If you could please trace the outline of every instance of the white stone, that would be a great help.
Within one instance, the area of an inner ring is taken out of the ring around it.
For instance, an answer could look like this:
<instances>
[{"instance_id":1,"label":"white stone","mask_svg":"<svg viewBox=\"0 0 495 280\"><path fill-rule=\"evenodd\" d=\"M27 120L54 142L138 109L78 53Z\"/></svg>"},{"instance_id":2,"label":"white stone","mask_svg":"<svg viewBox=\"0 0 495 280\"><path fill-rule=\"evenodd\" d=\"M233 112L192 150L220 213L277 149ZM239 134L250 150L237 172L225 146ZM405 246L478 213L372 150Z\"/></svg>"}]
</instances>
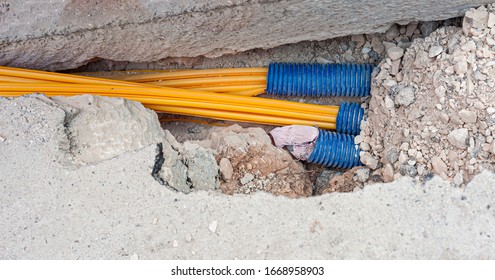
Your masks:
<instances>
[{"instance_id":1,"label":"white stone","mask_svg":"<svg viewBox=\"0 0 495 280\"><path fill-rule=\"evenodd\" d=\"M475 112L464 109L463 109L459 111L459 116L463 122L464 121L466 123L472 123L470 124L476 123L477 117L476 113Z\"/></svg>"},{"instance_id":2,"label":"white stone","mask_svg":"<svg viewBox=\"0 0 495 280\"><path fill-rule=\"evenodd\" d=\"M387 30L385 34L385 38L390 41L394 40L399 34L399 29L397 24L394 24Z\"/></svg>"},{"instance_id":3,"label":"white stone","mask_svg":"<svg viewBox=\"0 0 495 280\"><path fill-rule=\"evenodd\" d=\"M385 182L392 182L394 178L394 169L392 165L390 164L386 164L383 171L382 175Z\"/></svg>"},{"instance_id":4,"label":"white stone","mask_svg":"<svg viewBox=\"0 0 495 280\"><path fill-rule=\"evenodd\" d=\"M355 172L355 175L358 181L363 183L367 181L369 177L370 173L370 169L366 168L361 168Z\"/></svg>"},{"instance_id":5,"label":"white stone","mask_svg":"<svg viewBox=\"0 0 495 280\"><path fill-rule=\"evenodd\" d=\"M461 149L465 149L467 146L466 142L469 136L469 133L467 128L459 128L461 129L456 129L450 132L447 137L450 144L456 147Z\"/></svg>"},{"instance_id":6,"label":"white stone","mask_svg":"<svg viewBox=\"0 0 495 280\"><path fill-rule=\"evenodd\" d=\"M368 143L364 142L363 141L360 145L360 149L363 151L369 151L370 149L370 145Z\"/></svg>"},{"instance_id":7,"label":"white stone","mask_svg":"<svg viewBox=\"0 0 495 280\"><path fill-rule=\"evenodd\" d=\"M406 28L406 36L411 37L414 33L418 26L418 22L412 22L408 24Z\"/></svg>"},{"instance_id":8,"label":"white stone","mask_svg":"<svg viewBox=\"0 0 495 280\"><path fill-rule=\"evenodd\" d=\"M371 156L370 154L366 153L361 156L361 162L370 168L374 170L375 169L378 167L378 160Z\"/></svg>"},{"instance_id":9,"label":"white stone","mask_svg":"<svg viewBox=\"0 0 495 280\"><path fill-rule=\"evenodd\" d=\"M467 61L460 61L455 64L454 69L457 74L461 75L466 73L468 69L468 66Z\"/></svg>"},{"instance_id":10,"label":"white stone","mask_svg":"<svg viewBox=\"0 0 495 280\"><path fill-rule=\"evenodd\" d=\"M216 232L218 225L218 221L214 220L216 221L211 222L209 226L208 227L211 232L214 233Z\"/></svg>"},{"instance_id":11,"label":"white stone","mask_svg":"<svg viewBox=\"0 0 495 280\"><path fill-rule=\"evenodd\" d=\"M356 47L358 48L364 45L366 40L365 41L365 37L363 35L359 34L360 35L352 35L351 38L352 41L356 42Z\"/></svg>"},{"instance_id":12,"label":"white stone","mask_svg":"<svg viewBox=\"0 0 495 280\"><path fill-rule=\"evenodd\" d=\"M389 90L393 87L397 85L397 81L389 79L388 79L386 80L382 83L382 84L385 89Z\"/></svg>"},{"instance_id":13,"label":"white stone","mask_svg":"<svg viewBox=\"0 0 495 280\"><path fill-rule=\"evenodd\" d=\"M399 155L399 164L401 164L401 165L406 163L408 159L408 158L407 154L402 151L401 151Z\"/></svg>"},{"instance_id":14,"label":"white stone","mask_svg":"<svg viewBox=\"0 0 495 280\"><path fill-rule=\"evenodd\" d=\"M495 14L491 13L490 13L488 17L488 20L487 25L490 29L491 28L495 27Z\"/></svg>"},{"instance_id":15,"label":"white stone","mask_svg":"<svg viewBox=\"0 0 495 280\"><path fill-rule=\"evenodd\" d=\"M487 7L482 6L477 9L471 9L466 12L463 21L463 31L466 36L474 35L474 33L477 33L476 30L477 29L485 28L487 25L489 17L489 14L486 8Z\"/></svg>"},{"instance_id":16,"label":"white stone","mask_svg":"<svg viewBox=\"0 0 495 280\"><path fill-rule=\"evenodd\" d=\"M431 159L432 169L435 173L439 175L443 173L447 172L448 168L447 166L442 159L436 156Z\"/></svg>"},{"instance_id":17,"label":"white stone","mask_svg":"<svg viewBox=\"0 0 495 280\"><path fill-rule=\"evenodd\" d=\"M192 240L193 239L191 234L189 233L188 233L185 238L185 239L187 242L191 242Z\"/></svg>"},{"instance_id":18,"label":"white stone","mask_svg":"<svg viewBox=\"0 0 495 280\"><path fill-rule=\"evenodd\" d=\"M453 181L454 186L459 187L463 184L464 180L463 175L460 173L458 173L454 176Z\"/></svg>"},{"instance_id":19,"label":"white stone","mask_svg":"<svg viewBox=\"0 0 495 280\"><path fill-rule=\"evenodd\" d=\"M401 144L400 147L401 150L406 151L409 149L409 143L407 142L405 142Z\"/></svg>"},{"instance_id":20,"label":"white stone","mask_svg":"<svg viewBox=\"0 0 495 280\"><path fill-rule=\"evenodd\" d=\"M392 60L397 60L401 58L404 54L404 50L402 48L398 47L392 47L388 49L387 52L388 57Z\"/></svg>"},{"instance_id":21,"label":"white stone","mask_svg":"<svg viewBox=\"0 0 495 280\"><path fill-rule=\"evenodd\" d=\"M429 57L432 58L437 56L443 52L443 47L439 46L432 46L429 51Z\"/></svg>"},{"instance_id":22,"label":"white stone","mask_svg":"<svg viewBox=\"0 0 495 280\"><path fill-rule=\"evenodd\" d=\"M469 41L467 42L463 45L461 47L462 50L468 52L476 50L476 45L474 41Z\"/></svg>"},{"instance_id":23,"label":"white stone","mask_svg":"<svg viewBox=\"0 0 495 280\"><path fill-rule=\"evenodd\" d=\"M381 43L383 44L383 45L387 51L391 48L396 47L396 44L391 42L387 42L385 41Z\"/></svg>"},{"instance_id":24,"label":"white stone","mask_svg":"<svg viewBox=\"0 0 495 280\"><path fill-rule=\"evenodd\" d=\"M240 183L243 185L245 185L252 181L254 179L254 175L250 173L246 173L243 178L240 179Z\"/></svg>"},{"instance_id":25,"label":"white stone","mask_svg":"<svg viewBox=\"0 0 495 280\"><path fill-rule=\"evenodd\" d=\"M223 179L227 182L228 182L232 179L233 173L233 167L229 159L225 158L222 158L219 163L219 168Z\"/></svg>"},{"instance_id":26,"label":"white stone","mask_svg":"<svg viewBox=\"0 0 495 280\"><path fill-rule=\"evenodd\" d=\"M408 106L414 102L415 100L415 92L414 88L410 87L406 87L399 91L399 92L395 99L395 103L399 105Z\"/></svg>"},{"instance_id":27,"label":"white stone","mask_svg":"<svg viewBox=\"0 0 495 280\"><path fill-rule=\"evenodd\" d=\"M385 107L389 110L390 110L394 109L395 105L394 101L388 96L390 95L386 95L385 98L384 103L385 101Z\"/></svg>"}]
</instances>

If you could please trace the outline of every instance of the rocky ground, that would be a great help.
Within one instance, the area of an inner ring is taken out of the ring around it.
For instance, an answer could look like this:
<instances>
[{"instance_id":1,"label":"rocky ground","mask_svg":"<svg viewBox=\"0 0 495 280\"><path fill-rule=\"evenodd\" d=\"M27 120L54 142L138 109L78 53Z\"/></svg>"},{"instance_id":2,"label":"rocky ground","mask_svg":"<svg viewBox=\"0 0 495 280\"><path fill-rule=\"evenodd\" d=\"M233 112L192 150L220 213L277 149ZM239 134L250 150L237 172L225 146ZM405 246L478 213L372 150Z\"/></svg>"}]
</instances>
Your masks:
<instances>
[{"instance_id":1,"label":"rocky ground","mask_svg":"<svg viewBox=\"0 0 495 280\"><path fill-rule=\"evenodd\" d=\"M176 68L252 67L264 66L273 61L302 62L331 63L371 63L378 64L388 56L387 52L392 46L403 50L408 48L412 45L414 40L428 36L436 29L447 26L461 27L462 19L457 18L448 20L435 22L413 22L403 26L395 24L386 33L378 34L356 35L318 42L303 42L298 44L286 45L267 50L258 49L234 55L228 55L213 59L201 57L195 58L172 58L150 63L140 63L118 62L103 60L93 62L75 71L85 71ZM304 167L313 187L312 194L319 194L336 191L351 191L357 188L362 188L364 183L383 182L382 174L372 173L369 168L356 168L348 172L344 170L334 170L315 165L303 163ZM167 115L161 115L162 128L170 131L172 135L181 142L188 141L192 142L206 140L211 130L218 126L233 125L229 122L198 120L202 123L192 122L183 122L184 117ZM307 98L293 97L289 100L321 104L338 105L347 99L341 98ZM247 188L237 180L237 190L233 191L234 183L228 181L230 191L228 193L236 192L247 193L258 190L263 190L264 181L255 179L253 184L259 186L255 188L251 187ZM352 102L364 102L363 106L367 106L369 100L353 98ZM259 126L267 132L274 127L266 126ZM302 192L296 192L288 196L299 196ZM253 125L245 124L239 124L244 127L253 127ZM226 183L220 176L221 183ZM295 172L300 173L301 169Z\"/></svg>"},{"instance_id":2,"label":"rocky ground","mask_svg":"<svg viewBox=\"0 0 495 280\"><path fill-rule=\"evenodd\" d=\"M423 178L436 174L450 181L456 186L463 186L484 169L495 170L495 97L493 89L495 85L494 41L495 27L495 12L490 4L488 8L482 7L467 12L462 27L447 27L438 29L425 38L414 40L410 47L405 49L392 43L387 43L387 57L379 66L380 71L375 80L368 112L368 119L362 126L363 131L357 140L363 151L361 156L363 163L386 182L390 182L402 176L419 176Z\"/></svg>"}]
</instances>

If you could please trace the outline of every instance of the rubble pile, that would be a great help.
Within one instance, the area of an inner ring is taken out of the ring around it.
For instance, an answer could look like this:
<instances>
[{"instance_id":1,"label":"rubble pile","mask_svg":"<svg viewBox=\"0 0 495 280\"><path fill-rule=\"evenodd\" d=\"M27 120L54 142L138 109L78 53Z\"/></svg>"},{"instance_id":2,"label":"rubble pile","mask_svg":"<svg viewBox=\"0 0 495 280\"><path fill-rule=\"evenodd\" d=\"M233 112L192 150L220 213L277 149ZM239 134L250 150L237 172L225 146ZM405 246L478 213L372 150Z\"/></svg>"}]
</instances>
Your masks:
<instances>
[{"instance_id":1,"label":"rubble pile","mask_svg":"<svg viewBox=\"0 0 495 280\"><path fill-rule=\"evenodd\" d=\"M462 186L484 169L495 170L495 164L495 33L495 5L487 6L469 10L464 19L462 28L452 27L443 27L431 33L428 37L415 39L409 47L405 49L399 44L385 42L387 57L378 67L379 72L374 79L367 120L363 122L361 135L356 138L356 142L361 146L361 161L372 170L372 175L379 176L387 183L402 176L419 176L423 178L436 174L458 186Z\"/></svg>"}]
</instances>

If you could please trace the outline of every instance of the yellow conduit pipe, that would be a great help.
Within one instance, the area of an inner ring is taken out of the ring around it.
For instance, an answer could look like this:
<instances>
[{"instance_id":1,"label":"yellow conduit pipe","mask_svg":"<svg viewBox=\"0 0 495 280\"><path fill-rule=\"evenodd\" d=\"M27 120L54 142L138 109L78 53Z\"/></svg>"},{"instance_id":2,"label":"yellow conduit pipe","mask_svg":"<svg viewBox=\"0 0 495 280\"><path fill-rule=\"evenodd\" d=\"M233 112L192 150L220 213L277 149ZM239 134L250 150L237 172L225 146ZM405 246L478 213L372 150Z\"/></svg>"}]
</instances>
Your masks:
<instances>
[{"instance_id":1,"label":"yellow conduit pipe","mask_svg":"<svg viewBox=\"0 0 495 280\"><path fill-rule=\"evenodd\" d=\"M56 82L65 83L93 84L110 85L144 86L142 84L125 82L118 82L106 79L83 76L79 77L72 75L31 70L19 69L0 66L0 75L5 75L0 77L0 82L18 82L35 83L39 82L48 83ZM266 77L251 77L235 77L232 80L231 77L221 77L222 81L226 83L234 82L248 84L252 83L265 86L266 82ZM242 85L232 86L224 85L215 87L220 90L219 92L235 91L248 88L248 86ZM188 81L176 81L171 83L188 84L198 82L198 80L194 80L188 79ZM218 78L213 78L211 79L205 79L207 84L218 83ZM208 70L184 70L175 72L187 72L210 71ZM204 88L190 88L205 91L212 91L216 92L215 90ZM219 71L224 73L226 69L217 69ZM198 83L204 83L200 79ZM166 81L163 85L167 85Z\"/></svg>"},{"instance_id":2,"label":"yellow conduit pipe","mask_svg":"<svg viewBox=\"0 0 495 280\"><path fill-rule=\"evenodd\" d=\"M195 88L186 88L192 90L204 91L213 92L219 92L217 93L224 92L229 93L232 91L239 91L239 93L231 93L234 94L246 96L253 96L258 94L248 94L251 92L255 92L260 91L260 85L252 85L250 86L222 86L212 87L212 89L217 89L220 91L209 90L208 88L202 89L201 87ZM31 78L24 78L12 76L4 76L0 75L0 84L4 83L8 84L9 83L24 83L41 84L39 83L46 84L71 84L73 83L68 83L53 81L43 80ZM146 87L146 84L140 84L136 83L134 86ZM120 83L114 85L118 85L127 86L129 83ZM88 81L88 83L81 83L83 84L92 85L91 81ZM244 93L244 91L250 89L249 93ZM263 91L259 93L262 93L266 87L262 87ZM160 87L158 86L154 86L150 85L150 87Z\"/></svg>"},{"instance_id":3,"label":"yellow conduit pipe","mask_svg":"<svg viewBox=\"0 0 495 280\"><path fill-rule=\"evenodd\" d=\"M136 69L132 70L124 70L102 71L86 72L82 72L72 73L75 75L88 76L107 77L115 75L116 76L120 76L135 75L144 73L147 74L163 73L170 72L189 71L193 71L190 69Z\"/></svg>"},{"instance_id":4,"label":"yellow conduit pipe","mask_svg":"<svg viewBox=\"0 0 495 280\"><path fill-rule=\"evenodd\" d=\"M26 78L9 76L4 76L0 75L0 83L42 83L46 83L55 84L59 82L47 81L35 79Z\"/></svg>"},{"instance_id":5,"label":"yellow conduit pipe","mask_svg":"<svg viewBox=\"0 0 495 280\"><path fill-rule=\"evenodd\" d=\"M246 113L215 111L206 109L201 109L183 108L154 105L148 105L147 107L156 111L161 112L184 114L192 116L212 118L232 121L247 122L252 122L273 125L292 125L294 124L312 126L316 126L323 129L336 129L336 123L330 123L313 121L287 118L261 115L255 115Z\"/></svg>"},{"instance_id":6,"label":"yellow conduit pipe","mask_svg":"<svg viewBox=\"0 0 495 280\"><path fill-rule=\"evenodd\" d=\"M255 114L285 117L296 119L313 120L311 121L334 123L336 122L336 116L328 116L314 115L305 113L272 109L268 108L246 107L241 105L225 104L210 103L202 101L178 100L176 99L162 99L150 97L136 96L130 95L121 97L124 98L140 102L146 106L155 105L175 107L183 107L201 109L206 107L212 110L253 113ZM48 91L47 96L53 96L62 95L66 96L75 95L64 92L50 93ZM16 93L12 92L8 95L22 95L22 93ZM110 94L100 94L103 96L114 96Z\"/></svg>"},{"instance_id":7,"label":"yellow conduit pipe","mask_svg":"<svg viewBox=\"0 0 495 280\"><path fill-rule=\"evenodd\" d=\"M153 85L173 87L189 87L223 85L259 85L266 86L266 76L236 76L234 77L213 77L205 78L183 79L161 81L149 83Z\"/></svg>"},{"instance_id":8,"label":"yellow conduit pipe","mask_svg":"<svg viewBox=\"0 0 495 280\"><path fill-rule=\"evenodd\" d=\"M236 76L246 76L251 75L266 76L268 72L268 68L224 68L222 69L215 69L193 70L171 71L167 70L163 70L164 72L157 73L151 74L139 74L127 76L119 77L119 79L124 81L141 82L152 82L162 80L174 80L178 79L199 78L203 77Z\"/></svg>"},{"instance_id":9,"label":"yellow conduit pipe","mask_svg":"<svg viewBox=\"0 0 495 280\"><path fill-rule=\"evenodd\" d=\"M227 93L248 96L253 96L264 92L265 86L260 87L259 85L237 85L233 86L225 86L203 87L191 87L186 89L193 90L204 91L221 93L223 92ZM0 83L27 83L60 84L71 84L67 83L52 81L42 80L30 78L25 78L10 76L4 76L0 75ZM248 94L251 92L257 92L262 91L256 94ZM126 83L122 83L122 85L127 85ZM90 85L89 81L88 83L83 83ZM147 85L136 84L143 86ZM246 91L248 93L243 93Z\"/></svg>"},{"instance_id":10,"label":"yellow conduit pipe","mask_svg":"<svg viewBox=\"0 0 495 280\"><path fill-rule=\"evenodd\" d=\"M221 86L215 86L195 87L191 87L186 89L192 90L205 91L209 92L226 93L240 91L256 89L262 87L260 88L266 89L266 86L254 85L227 85L229 86L223 85L224 86L220 85Z\"/></svg>"},{"instance_id":11,"label":"yellow conduit pipe","mask_svg":"<svg viewBox=\"0 0 495 280\"><path fill-rule=\"evenodd\" d=\"M127 95L149 95L153 96L186 99L210 101L216 101L227 104L240 104L299 111L327 115L338 115L339 106L328 106L309 104L280 100L260 98L256 98L241 96L195 91L163 87L159 88L138 88L97 85L70 85L56 86L48 84L38 84L34 85L30 84L0 84L0 92L22 92L26 93L37 92L65 92L69 91L75 93L84 93L107 94L117 97L122 94Z\"/></svg>"},{"instance_id":12,"label":"yellow conduit pipe","mask_svg":"<svg viewBox=\"0 0 495 280\"><path fill-rule=\"evenodd\" d=\"M229 94L244 96L255 96L261 94L263 94L265 91L265 87L261 87L257 88L249 89L237 91L231 91L227 93Z\"/></svg>"},{"instance_id":13,"label":"yellow conduit pipe","mask_svg":"<svg viewBox=\"0 0 495 280\"><path fill-rule=\"evenodd\" d=\"M82 84L105 85L123 85L135 87L143 87L144 85L136 83L110 80L91 77L86 77L74 75L48 72L33 70L12 68L8 67L0 66L0 75L12 77L32 79L42 80L56 82L76 84Z\"/></svg>"}]
</instances>

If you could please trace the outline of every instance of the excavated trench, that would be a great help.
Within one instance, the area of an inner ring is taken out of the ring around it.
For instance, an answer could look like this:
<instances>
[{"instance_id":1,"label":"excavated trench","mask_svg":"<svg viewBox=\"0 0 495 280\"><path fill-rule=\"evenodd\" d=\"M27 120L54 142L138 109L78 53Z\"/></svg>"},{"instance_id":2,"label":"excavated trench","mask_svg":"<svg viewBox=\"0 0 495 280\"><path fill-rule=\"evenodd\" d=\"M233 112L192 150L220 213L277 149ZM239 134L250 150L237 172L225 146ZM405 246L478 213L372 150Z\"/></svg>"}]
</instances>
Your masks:
<instances>
[{"instance_id":1,"label":"excavated trench","mask_svg":"<svg viewBox=\"0 0 495 280\"><path fill-rule=\"evenodd\" d=\"M347 192L363 188L365 184L389 182L402 176L418 176L422 181L431 179L434 174L441 176L459 186L463 185L484 168L493 170L492 141L490 116L483 114L482 110L490 107L491 98L479 99L476 114L484 117L481 138L474 135L466 143L474 139L478 151L473 153L473 147L469 148L470 157L464 161L480 163L476 165L459 166L455 159L449 164L448 153L459 152L448 147L450 138L443 131L455 130L455 125L464 125L463 121L453 124L442 122L436 127L431 115L438 113L428 103L444 106L429 97L438 90L438 84L423 89L414 74L420 52L429 53L422 63L434 64L448 55L456 56L449 61L456 61L458 56L470 56L456 53L458 46L465 51L461 45L473 35L462 35L463 17L443 21L412 23L405 25L393 25L386 33L349 36L322 41L311 41L282 46L267 50L257 49L241 53L213 58L198 57L190 58L169 58L154 62L138 63L121 61L95 60L76 69L64 71L69 73L145 69L193 69L239 67L262 67L273 61L319 63L371 63L378 66L374 74L371 98L312 97L284 97L293 101L329 105L339 105L344 101L361 102L367 113L362 132L356 139L361 148L361 160L365 165L348 170L331 168L297 161L286 152L281 159L267 134L274 126L239 123L166 114L159 114L160 126L170 133L168 146L172 145L173 149L164 148L161 142L157 147L157 153L152 175L160 183L182 192L219 189L227 194L267 191L274 194L295 197L318 195L330 192ZM432 129L429 136L423 131L416 131L423 118L425 127ZM434 68L420 68L421 76L428 76ZM450 39L445 37L446 33L462 36L468 39ZM278 162L260 163L265 158L278 158ZM430 138L438 145L425 145ZM436 41L434 50L430 50L432 40ZM463 104L468 111L474 104ZM469 75L475 72L465 74L465 79L470 80ZM411 117L419 110L421 116ZM491 29L487 28L483 31L489 35ZM424 99L418 100L420 90ZM443 135L433 135L440 130ZM165 158L175 158L171 163ZM413 62L406 60L412 56ZM176 174L184 174L180 179ZM251 140L258 144L250 145ZM274 97L263 95L266 99ZM450 119L457 116L442 117Z\"/></svg>"},{"instance_id":2,"label":"excavated trench","mask_svg":"<svg viewBox=\"0 0 495 280\"><path fill-rule=\"evenodd\" d=\"M494 258L495 110L495 6L489 5L470 10L473 1L414 1L408 6L402 1L226 1L178 1L186 6L161 7L157 1L109 1L106 8L127 17L125 6L139 11L123 22L86 6L103 1L71 1L65 10L66 0L42 3L52 11L60 11L62 22L38 12L28 24L20 20L24 6L31 12L41 7L36 1L0 1L0 19L8 19L14 28L0 29L6 41L1 44L0 60L3 65L62 71L68 73L145 69L194 69L267 66L271 62L330 63L375 63L371 94L368 98L263 97L337 106L345 101L361 102L367 114L354 141L361 148L360 159L364 165L348 170L330 168L297 160L285 149L275 147L269 132L273 126L155 113L136 101L88 95L48 98L41 93L14 98L0 98L0 250L0 258L7 259L158 259L356 259L360 258L385 259L483 259ZM357 23L354 18L341 16L366 9ZM87 12L89 22L66 20ZM288 30L286 17L301 23L297 28ZM273 40L264 43L254 39L259 32ZM123 44L122 39L137 36L142 39ZM284 2L292 8L279 13ZM447 20L414 22L410 21L451 18ZM190 22L190 33L181 29Z\"/></svg>"}]
</instances>

